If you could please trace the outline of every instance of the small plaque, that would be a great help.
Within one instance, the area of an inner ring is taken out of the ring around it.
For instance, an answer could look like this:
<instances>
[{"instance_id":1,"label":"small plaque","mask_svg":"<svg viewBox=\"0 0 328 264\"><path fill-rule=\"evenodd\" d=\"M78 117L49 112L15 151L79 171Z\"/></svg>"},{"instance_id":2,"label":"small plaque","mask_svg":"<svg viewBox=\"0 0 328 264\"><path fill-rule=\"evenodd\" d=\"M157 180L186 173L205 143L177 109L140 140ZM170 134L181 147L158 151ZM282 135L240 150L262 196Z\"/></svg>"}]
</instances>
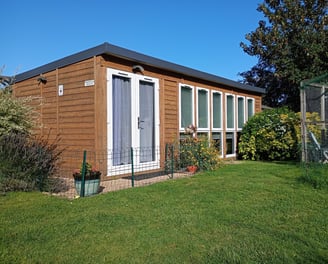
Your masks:
<instances>
[{"instance_id":1,"label":"small plaque","mask_svg":"<svg viewBox=\"0 0 328 264\"><path fill-rule=\"evenodd\" d=\"M93 86L95 83L95 81L93 80L87 80L84 82L84 86L86 87L89 86Z\"/></svg>"}]
</instances>

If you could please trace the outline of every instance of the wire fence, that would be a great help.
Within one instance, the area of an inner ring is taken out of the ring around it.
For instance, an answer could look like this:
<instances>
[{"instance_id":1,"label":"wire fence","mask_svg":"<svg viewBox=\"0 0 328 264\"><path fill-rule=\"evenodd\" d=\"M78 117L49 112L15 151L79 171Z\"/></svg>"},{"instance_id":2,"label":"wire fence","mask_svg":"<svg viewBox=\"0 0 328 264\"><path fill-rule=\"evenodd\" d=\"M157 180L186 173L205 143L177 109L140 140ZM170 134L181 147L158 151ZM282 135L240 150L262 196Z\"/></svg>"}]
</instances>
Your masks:
<instances>
[{"instance_id":1,"label":"wire fence","mask_svg":"<svg viewBox=\"0 0 328 264\"><path fill-rule=\"evenodd\" d=\"M306 162L302 162L303 166L303 177L305 178L316 187L320 188L325 183L328 173L328 127L322 130L322 126L317 126L317 130L313 129L314 125L311 125L313 131L316 131L316 133L311 131L308 132L306 138L306 151L307 155L306 158Z\"/></svg>"},{"instance_id":2,"label":"wire fence","mask_svg":"<svg viewBox=\"0 0 328 264\"><path fill-rule=\"evenodd\" d=\"M62 155L60 166L56 175L53 180L55 181L54 188L52 188L52 194L72 199L73 198L82 197L130 188L144 186L167 180L191 176L195 171L188 171L177 162L177 152L172 145L167 144L164 149L158 148L131 148L118 151L112 150L91 151L81 150L65 150Z\"/></svg>"},{"instance_id":3,"label":"wire fence","mask_svg":"<svg viewBox=\"0 0 328 264\"><path fill-rule=\"evenodd\" d=\"M303 175L311 181L316 178L319 181L324 181L328 174L328 91L327 80L328 76L326 73L325 75L317 77L311 80L307 80L301 83L301 114L302 120L301 124L302 132L302 151Z\"/></svg>"}]
</instances>

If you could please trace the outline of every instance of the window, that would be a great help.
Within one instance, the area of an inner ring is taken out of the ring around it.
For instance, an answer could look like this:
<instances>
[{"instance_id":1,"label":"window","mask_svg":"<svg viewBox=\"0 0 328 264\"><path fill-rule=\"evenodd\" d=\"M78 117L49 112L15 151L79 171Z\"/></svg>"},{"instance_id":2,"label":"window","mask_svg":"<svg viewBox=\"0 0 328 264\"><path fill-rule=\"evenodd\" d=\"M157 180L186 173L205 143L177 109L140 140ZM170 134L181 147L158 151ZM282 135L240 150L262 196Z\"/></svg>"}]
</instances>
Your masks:
<instances>
[{"instance_id":1,"label":"window","mask_svg":"<svg viewBox=\"0 0 328 264\"><path fill-rule=\"evenodd\" d=\"M235 145L234 134L236 133L232 132L227 132L226 135L226 155L229 156L234 156L235 154Z\"/></svg>"},{"instance_id":2,"label":"window","mask_svg":"<svg viewBox=\"0 0 328 264\"><path fill-rule=\"evenodd\" d=\"M242 129L244 125L245 121L245 98L243 97L238 96L238 105L237 103L238 109L238 129Z\"/></svg>"},{"instance_id":3,"label":"window","mask_svg":"<svg viewBox=\"0 0 328 264\"><path fill-rule=\"evenodd\" d=\"M222 156L222 133L220 132L212 132L212 143L213 143L215 148L219 151L221 156Z\"/></svg>"},{"instance_id":4,"label":"window","mask_svg":"<svg viewBox=\"0 0 328 264\"><path fill-rule=\"evenodd\" d=\"M209 101L208 90L207 90L199 88L197 90L197 102L198 122L197 126L199 131L203 130L209 130Z\"/></svg>"},{"instance_id":5,"label":"window","mask_svg":"<svg viewBox=\"0 0 328 264\"><path fill-rule=\"evenodd\" d=\"M179 103L180 111L180 131L185 129L185 128L191 124L194 124L194 104L193 87L184 85L180 85L180 105Z\"/></svg>"},{"instance_id":6,"label":"window","mask_svg":"<svg viewBox=\"0 0 328 264\"><path fill-rule=\"evenodd\" d=\"M252 98L247 98L247 119L248 119L254 115L254 99Z\"/></svg>"},{"instance_id":7,"label":"window","mask_svg":"<svg viewBox=\"0 0 328 264\"><path fill-rule=\"evenodd\" d=\"M231 130L235 128L235 114L234 95L228 94L226 96L226 128Z\"/></svg>"},{"instance_id":8,"label":"window","mask_svg":"<svg viewBox=\"0 0 328 264\"><path fill-rule=\"evenodd\" d=\"M213 130L222 128L222 94L219 92L213 92L212 95L212 126Z\"/></svg>"}]
</instances>

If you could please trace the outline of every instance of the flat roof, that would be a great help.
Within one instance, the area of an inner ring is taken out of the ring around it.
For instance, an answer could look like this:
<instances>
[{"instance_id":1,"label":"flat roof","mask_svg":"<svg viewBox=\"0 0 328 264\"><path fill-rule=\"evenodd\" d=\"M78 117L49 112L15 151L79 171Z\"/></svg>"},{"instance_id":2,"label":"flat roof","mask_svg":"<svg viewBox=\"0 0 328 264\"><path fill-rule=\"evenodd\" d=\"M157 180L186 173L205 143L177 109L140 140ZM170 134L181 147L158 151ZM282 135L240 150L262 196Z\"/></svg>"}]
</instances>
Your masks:
<instances>
[{"instance_id":1,"label":"flat roof","mask_svg":"<svg viewBox=\"0 0 328 264\"><path fill-rule=\"evenodd\" d=\"M15 76L15 81L19 82L62 67L79 62L92 57L105 54L129 60L134 62L170 71L191 77L192 77L215 83L232 87L247 91L264 94L266 89L244 84L211 74L173 63L150 56L145 55L134 51L110 44L106 42L105 43L60 59L22 73Z\"/></svg>"}]
</instances>

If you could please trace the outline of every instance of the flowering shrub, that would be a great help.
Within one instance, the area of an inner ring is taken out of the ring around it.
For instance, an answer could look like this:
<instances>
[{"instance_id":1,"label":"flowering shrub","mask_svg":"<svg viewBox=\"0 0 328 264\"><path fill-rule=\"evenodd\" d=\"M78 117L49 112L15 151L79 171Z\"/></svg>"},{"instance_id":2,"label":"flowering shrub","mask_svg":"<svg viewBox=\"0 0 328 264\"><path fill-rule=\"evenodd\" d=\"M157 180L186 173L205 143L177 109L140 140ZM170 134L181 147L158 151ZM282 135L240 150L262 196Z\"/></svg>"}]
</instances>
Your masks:
<instances>
[{"instance_id":1,"label":"flowering shrub","mask_svg":"<svg viewBox=\"0 0 328 264\"><path fill-rule=\"evenodd\" d=\"M177 163L181 169L182 168L192 165L196 165L200 170L213 170L219 167L221 162L220 155L219 151L215 148L214 143L210 142L207 137L197 137L197 128L193 125L189 125L185 130L187 135L188 134L190 135L185 138L180 140L178 148L179 149L179 153L177 157Z\"/></svg>"},{"instance_id":2,"label":"flowering shrub","mask_svg":"<svg viewBox=\"0 0 328 264\"><path fill-rule=\"evenodd\" d=\"M253 116L245 125L242 131L239 144L238 146L239 152L243 159L260 160L291 160L299 157L299 144L297 132L298 132L297 128L300 123L299 116L295 113L284 107L275 109L266 110Z\"/></svg>"},{"instance_id":3,"label":"flowering shrub","mask_svg":"<svg viewBox=\"0 0 328 264\"><path fill-rule=\"evenodd\" d=\"M5 135L11 134L15 133L28 134L36 123L37 113L28 104L34 99L30 97L22 98L16 98L12 95L11 88L7 87L6 89L0 89L0 136Z\"/></svg>"},{"instance_id":4,"label":"flowering shrub","mask_svg":"<svg viewBox=\"0 0 328 264\"><path fill-rule=\"evenodd\" d=\"M97 168L92 166L91 164L87 163L85 165L85 180L99 179L101 175L101 173ZM82 162L80 169L75 169L73 172L73 176L75 180L82 180L83 164Z\"/></svg>"}]
</instances>

